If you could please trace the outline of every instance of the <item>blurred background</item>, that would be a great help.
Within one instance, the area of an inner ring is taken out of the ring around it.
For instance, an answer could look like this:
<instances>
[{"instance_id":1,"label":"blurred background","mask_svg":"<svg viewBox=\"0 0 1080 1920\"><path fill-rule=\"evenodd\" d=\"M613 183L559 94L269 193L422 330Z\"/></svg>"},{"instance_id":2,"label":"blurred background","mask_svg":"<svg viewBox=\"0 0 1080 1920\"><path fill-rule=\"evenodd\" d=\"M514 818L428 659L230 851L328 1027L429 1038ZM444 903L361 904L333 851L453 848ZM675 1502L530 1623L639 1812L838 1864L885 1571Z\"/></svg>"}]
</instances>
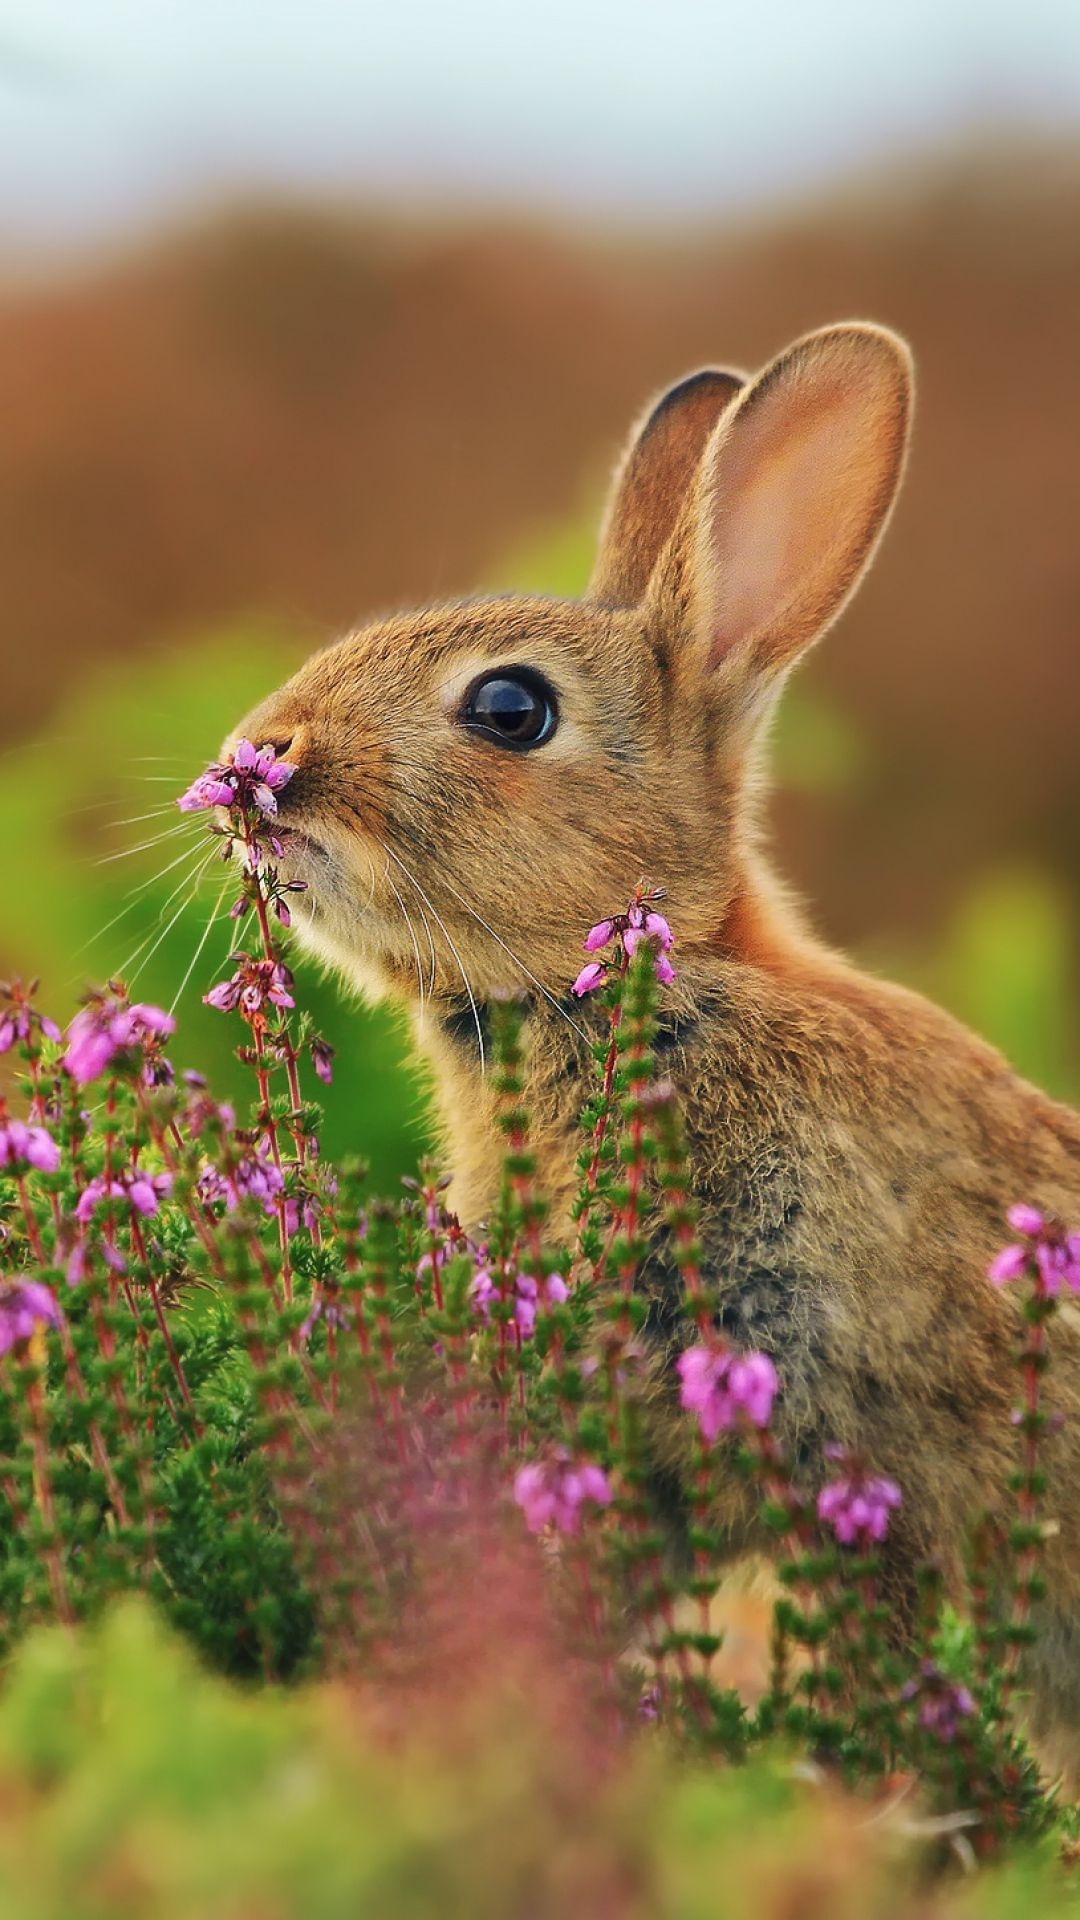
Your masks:
<instances>
[{"instance_id":1,"label":"blurred background","mask_svg":"<svg viewBox=\"0 0 1080 1920\"><path fill-rule=\"evenodd\" d=\"M66 1017L82 984L122 970L141 996L180 1006L180 1057L229 1086L229 1024L200 1004L230 950L213 873L196 886L189 841L160 810L213 753L229 722L317 644L385 607L492 586L575 592L584 582L605 479L628 422L653 390L707 360L755 367L803 329L844 316L876 317L907 333L919 360L920 408L907 490L870 583L790 691L777 740L776 853L828 937L944 1000L1056 1092L1080 1097L1080 773L1080 10L1072 0L911 0L903 9L827 0L760 0L748 10L705 0L550 0L539 10L488 0L402 0L391 10L333 0L0 0L0 819L3 835L0 971L41 975L50 1010ZM341 1051L327 1144L366 1149L384 1183L413 1158L425 1132L422 1094L387 1021L347 1009L331 986L305 976L301 992Z\"/></svg>"}]
</instances>

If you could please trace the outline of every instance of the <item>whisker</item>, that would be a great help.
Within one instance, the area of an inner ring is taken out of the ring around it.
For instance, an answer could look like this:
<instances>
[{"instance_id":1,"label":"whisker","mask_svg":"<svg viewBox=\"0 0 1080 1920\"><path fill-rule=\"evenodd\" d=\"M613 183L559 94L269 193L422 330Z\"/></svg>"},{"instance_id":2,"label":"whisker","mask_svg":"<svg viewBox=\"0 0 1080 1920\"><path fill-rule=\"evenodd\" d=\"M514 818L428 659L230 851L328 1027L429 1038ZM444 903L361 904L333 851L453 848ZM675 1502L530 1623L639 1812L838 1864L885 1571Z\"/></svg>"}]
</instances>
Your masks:
<instances>
[{"instance_id":1,"label":"whisker","mask_svg":"<svg viewBox=\"0 0 1080 1920\"><path fill-rule=\"evenodd\" d=\"M99 858L93 863L98 866L112 863L120 859L131 857L136 854L148 850L177 835L188 831L193 828L200 832L205 831L202 822L196 819L185 819L160 833L132 846Z\"/></svg>"},{"instance_id":2,"label":"whisker","mask_svg":"<svg viewBox=\"0 0 1080 1920\"><path fill-rule=\"evenodd\" d=\"M232 882L228 879L220 891L216 902L171 1004L169 1010L172 1015L175 1011L215 925L218 921L223 903L232 886Z\"/></svg>"},{"instance_id":3,"label":"whisker","mask_svg":"<svg viewBox=\"0 0 1080 1920\"><path fill-rule=\"evenodd\" d=\"M160 922L176 895L185 888L189 889L177 910L155 939L153 929L114 972L130 987L145 963L143 956L149 959L193 898L203 874L213 856L211 852L196 868L193 874L185 874L162 907L158 916ZM128 971L137 961L141 962L135 974L128 978Z\"/></svg>"},{"instance_id":4,"label":"whisker","mask_svg":"<svg viewBox=\"0 0 1080 1920\"><path fill-rule=\"evenodd\" d=\"M412 945L417 974L419 999L422 1012L424 999L424 986L419 947L410 916L400 893L389 876L388 867L385 877L401 910Z\"/></svg>"},{"instance_id":5,"label":"whisker","mask_svg":"<svg viewBox=\"0 0 1080 1920\"><path fill-rule=\"evenodd\" d=\"M163 879L181 863L194 861L200 850L197 845L185 849L162 869L157 870L130 890L125 897L125 903L111 919L84 942L72 957L77 959L114 927L133 909L138 898Z\"/></svg>"},{"instance_id":6,"label":"whisker","mask_svg":"<svg viewBox=\"0 0 1080 1920\"><path fill-rule=\"evenodd\" d=\"M514 951L447 879L444 873L441 877L443 883L481 928L498 944L524 975L541 993L572 1029L584 1040L589 1041L589 1035L569 1015L559 1001L526 965Z\"/></svg>"},{"instance_id":7,"label":"whisker","mask_svg":"<svg viewBox=\"0 0 1080 1920\"><path fill-rule=\"evenodd\" d=\"M481 1074L486 1071L486 1057L482 1026L475 997L460 955L444 923L428 897L406 865L386 843L381 843L389 858L393 859L431 913L437 925L441 930L460 972L472 1013L477 1036Z\"/></svg>"}]
</instances>

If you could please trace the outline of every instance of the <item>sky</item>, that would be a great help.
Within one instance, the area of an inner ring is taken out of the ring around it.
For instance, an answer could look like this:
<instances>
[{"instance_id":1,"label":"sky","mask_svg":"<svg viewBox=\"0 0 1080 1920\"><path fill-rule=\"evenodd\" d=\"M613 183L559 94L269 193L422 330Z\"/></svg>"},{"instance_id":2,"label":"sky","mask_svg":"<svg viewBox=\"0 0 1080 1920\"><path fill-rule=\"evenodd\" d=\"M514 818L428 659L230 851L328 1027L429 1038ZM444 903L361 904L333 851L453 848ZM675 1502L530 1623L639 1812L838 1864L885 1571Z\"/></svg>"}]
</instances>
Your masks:
<instances>
[{"instance_id":1,"label":"sky","mask_svg":"<svg viewBox=\"0 0 1080 1920\"><path fill-rule=\"evenodd\" d=\"M248 0L0 0L0 248L46 251L93 245L217 200L252 191L330 192L380 203L521 205L561 214L652 221L744 210L990 129L1080 129L1080 0L716 0Z\"/></svg>"}]
</instances>

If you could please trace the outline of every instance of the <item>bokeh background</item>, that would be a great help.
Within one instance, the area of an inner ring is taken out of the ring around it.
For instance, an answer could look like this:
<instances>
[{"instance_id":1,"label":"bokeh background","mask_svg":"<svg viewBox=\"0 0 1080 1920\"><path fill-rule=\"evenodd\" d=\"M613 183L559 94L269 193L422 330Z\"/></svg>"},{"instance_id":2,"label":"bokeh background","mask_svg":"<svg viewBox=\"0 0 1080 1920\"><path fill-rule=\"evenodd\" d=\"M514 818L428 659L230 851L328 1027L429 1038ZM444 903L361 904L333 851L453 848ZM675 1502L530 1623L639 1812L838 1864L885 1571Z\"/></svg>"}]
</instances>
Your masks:
<instances>
[{"instance_id":1,"label":"bokeh background","mask_svg":"<svg viewBox=\"0 0 1080 1920\"><path fill-rule=\"evenodd\" d=\"M858 314L907 332L918 356L921 401L907 490L869 585L792 687L777 734L776 852L827 936L942 999L1058 1093L1080 1095L1080 835L1080 9L1070 0L911 0L902 10L834 0L635 4L556 0L531 10L492 0L374 6L263 0L0 0L0 971L40 974L52 1010L66 1016L83 984L123 970L141 996L180 1005L180 1058L229 1085L228 1025L200 1003L229 950L229 928L211 921L221 870L193 886L191 844L161 809L200 767L234 717L315 645L384 607L495 586L573 592L584 583L604 481L626 425L651 391L703 361L757 365L804 328ZM364 1148L384 1182L412 1160L425 1133L423 1095L392 1028L305 975L301 990L342 1055L328 1120L329 1144Z\"/></svg>"}]
</instances>

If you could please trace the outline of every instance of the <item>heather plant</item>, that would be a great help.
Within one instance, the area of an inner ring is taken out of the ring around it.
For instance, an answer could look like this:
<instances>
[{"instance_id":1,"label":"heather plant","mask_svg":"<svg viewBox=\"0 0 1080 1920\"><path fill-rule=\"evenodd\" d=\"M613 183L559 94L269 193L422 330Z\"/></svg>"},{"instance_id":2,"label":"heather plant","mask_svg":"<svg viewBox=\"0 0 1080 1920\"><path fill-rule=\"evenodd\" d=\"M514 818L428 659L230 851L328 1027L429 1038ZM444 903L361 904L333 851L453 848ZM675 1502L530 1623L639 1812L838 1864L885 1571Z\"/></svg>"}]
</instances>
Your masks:
<instances>
[{"instance_id":1,"label":"heather plant","mask_svg":"<svg viewBox=\"0 0 1080 1920\"><path fill-rule=\"evenodd\" d=\"M735 1352L718 1331L718 1277L703 1270L678 1109L654 1050L660 998L678 969L677 937L651 884L588 930L574 995L601 1004L594 1093L584 1109L574 1245L552 1244L524 1105L522 1012L511 996L494 1005L492 1069L506 1151L499 1201L481 1231L466 1230L447 1203L446 1168L426 1161L395 1200L368 1194L362 1167L323 1158L314 1090L334 1075L334 1050L298 1008L288 946L293 884L280 879L276 799L293 770L273 749L243 742L180 797L182 810L205 815L235 884L236 951L205 1002L239 1027L252 1107L242 1115L168 1060L174 1017L111 982L89 996L64 1036L18 981L2 989L0 1049L21 1061L25 1110L0 1109L0 1636L9 1653L36 1621L86 1621L126 1590L139 1589L224 1673L271 1678L348 1671L380 1695L390 1716L417 1709L416 1669L433 1637L445 1649L477 1583L539 1586L544 1660L574 1675L580 1713L609 1761L655 1735L712 1761L741 1761L768 1742L867 1792L915 1781L933 1843L974 1857L1056 1818L1022 1737L1023 1665L1041 1600L1042 1450L1055 1440L1048 1396L1055 1312L1080 1285L1080 1236L1022 1204L1008 1216L1016 1235L986 1281L1021 1290L1014 1525L1005 1543L975 1522L968 1608L958 1620L928 1565L916 1630L894 1615L881 1557L904 1488L837 1445L808 1469L787 1459L772 1418L785 1385L768 1353ZM721 1681L714 1604L728 1551L714 1518L719 1480L738 1473L776 1541L779 1584L767 1691L750 1705ZM639 1279L657 1233L671 1246L682 1308L673 1366ZM686 1469L674 1494L668 1435L674 1423Z\"/></svg>"}]
</instances>

